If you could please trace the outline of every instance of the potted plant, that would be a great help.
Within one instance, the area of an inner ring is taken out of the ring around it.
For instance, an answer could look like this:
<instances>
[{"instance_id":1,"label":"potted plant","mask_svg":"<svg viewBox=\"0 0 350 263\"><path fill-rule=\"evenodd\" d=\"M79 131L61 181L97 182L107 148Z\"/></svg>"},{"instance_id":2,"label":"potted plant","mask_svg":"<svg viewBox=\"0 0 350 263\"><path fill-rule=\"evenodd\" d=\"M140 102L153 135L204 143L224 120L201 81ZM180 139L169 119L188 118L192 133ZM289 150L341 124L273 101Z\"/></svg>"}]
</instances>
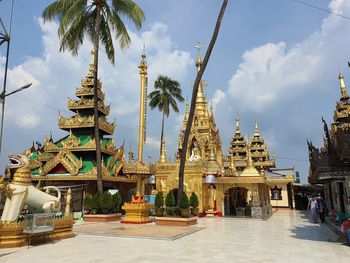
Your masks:
<instances>
[{"instance_id":1,"label":"potted plant","mask_svg":"<svg viewBox=\"0 0 350 263\"><path fill-rule=\"evenodd\" d=\"M155 204L154 202L155 208L155 212L156 216L158 216L159 217L164 215L164 199L163 194L162 192L158 192L155 197Z\"/></svg>"},{"instance_id":2,"label":"potted plant","mask_svg":"<svg viewBox=\"0 0 350 263\"><path fill-rule=\"evenodd\" d=\"M172 191L171 191L167 194L165 202L166 208L166 214L169 216L173 216L174 214L175 199L174 195Z\"/></svg>"},{"instance_id":3,"label":"potted plant","mask_svg":"<svg viewBox=\"0 0 350 263\"><path fill-rule=\"evenodd\" d=\"M187 196L187 194L183 194L181 197L180 204L180 213L181 217L185 217L186 218L190 217L189 206L190 208L189 200Z\"/></svg>"},{"instance_id":4,"label":"potted plant","mask_svg":"<svg viewBox=\"0 0 350 263\"><path fill-rule=\"evenodd\" d=\"M198 209L199 203L198 196L194 193L196 192L192 192L191 197L190 195L190 200L191 214L195 216L197 216L199 211L199 207Z\"/></svg>"}]
</instances>

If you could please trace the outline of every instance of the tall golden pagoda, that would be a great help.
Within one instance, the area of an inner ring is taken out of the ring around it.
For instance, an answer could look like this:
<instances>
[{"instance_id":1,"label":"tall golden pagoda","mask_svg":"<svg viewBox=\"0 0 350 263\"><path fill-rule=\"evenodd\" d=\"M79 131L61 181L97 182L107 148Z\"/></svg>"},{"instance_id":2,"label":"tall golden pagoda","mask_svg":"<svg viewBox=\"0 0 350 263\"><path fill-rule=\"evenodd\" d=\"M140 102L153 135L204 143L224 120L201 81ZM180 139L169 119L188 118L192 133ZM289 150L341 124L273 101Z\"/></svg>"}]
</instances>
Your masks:
<instances>
[{"instance_id":1,"label":"tall golden pagoda","mask_svg":"<svg viewBox=\"0 0 350 263\"><path fill-rule=\"evenodd\" d=\"M189 139L186 160L191 161L197 161L199 160L208 161L211 147L213 147L215 159L220 164L222 159L221 142L219 132L216 127L213 110L212 106L209 111L208 103L204 95L203 86L207 84L207 81L201 80L198 90L195 109L194 117ZM185 116L183 122L183 127L180 132L178 145L179 145L177 157L179 157L182 151L182 145L184 133L187 125L189 114L189 109L188 102L186 102L186 107ZM196 64L197 72L199 71L202 64L202 60L200 54L200 50L201 46L198 42L195 47L198 49L198 54Z\"/></svg>"}]
</instances>

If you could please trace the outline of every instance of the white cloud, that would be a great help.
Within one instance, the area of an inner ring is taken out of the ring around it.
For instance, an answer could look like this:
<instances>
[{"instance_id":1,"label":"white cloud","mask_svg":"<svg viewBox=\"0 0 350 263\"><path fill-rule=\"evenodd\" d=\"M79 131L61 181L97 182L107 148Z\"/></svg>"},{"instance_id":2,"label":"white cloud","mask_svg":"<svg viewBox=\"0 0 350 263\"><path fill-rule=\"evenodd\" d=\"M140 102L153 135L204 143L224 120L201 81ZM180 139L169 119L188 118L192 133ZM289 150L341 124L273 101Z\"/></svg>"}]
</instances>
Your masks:
<instances>
[{"instance_id":1,"label":"white cloud","mask_svg":"<svg viewBox=\"0 0 350 263\"><path fill-rule=\"evenodd\" d=\"M40 124L41 120L39 116L29 113L18 112L18 114L15 119L15 122L18 127L23 128L33 128Z\"/></svg>"},{"instance_id":2,"label":"white cloud","mask_svg":"<svg viewBox=\"0 0 350 263\"><path fill-rule=\"evenodd\" d=\"M262 112L280 103L285 103L286 98L293 98L311 89L321 89L320 81L326 72L332 72L331 68L337 67L337 62L345 60L343 56L347 53L349 41L348 37L350 29L346 20L334 15L329 15L323 22L320 31L315 32L303 41L290 47L286 43L282 41L278 43L269 43L245 51L242 57L243 61L233 75L229 82L229 86L227 92L229 96L228 100L237 103L238 108L258 112ZM343 13L350 13L350 1L346 0L339 1L331 1L330 5L330 9L335 12Z\"/></svg>"},{"instance_id":3,"label":"white cloud","mask_svg":"<svg viewBox=\"0 0 350 263\"><path fill-rule=\"evenodd\" d=\"M213 95L212 102L214 113L216 109L216 107L225 97L225 92L221 91L223 90L217 89L214 93Z\"/></svg>"}]
</instances>

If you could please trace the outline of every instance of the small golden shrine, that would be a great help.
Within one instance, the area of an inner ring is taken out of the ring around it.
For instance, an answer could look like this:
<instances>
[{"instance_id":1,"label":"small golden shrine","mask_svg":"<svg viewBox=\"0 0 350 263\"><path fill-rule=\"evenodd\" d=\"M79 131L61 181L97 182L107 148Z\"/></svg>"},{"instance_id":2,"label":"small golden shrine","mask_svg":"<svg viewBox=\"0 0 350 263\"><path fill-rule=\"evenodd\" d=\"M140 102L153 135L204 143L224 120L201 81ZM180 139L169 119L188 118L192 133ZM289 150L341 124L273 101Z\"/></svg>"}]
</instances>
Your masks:
<instances>
[{"instance_id":1,"label":"small golden shrine","mask_svg":"<svg viewBox=\"0 0 350 263\"><path fill-rule=\"evenodd\" d=\"M202 80L199 85L193 123L190 134L185 167L184 190L189 197L194 191L199 198L199 215L221 216L225 215L249 217L265 219L271 215L271 200L272 188L276 185L282 189L279 198L282 197L275 206L293 207L292 188L291 186L294 180L294 169L275 170L275 158L271 159L266 145L260 133L257 121L255 125L254 136L247 141L244 135L240 132L239 117L236 118L236 129L232 138L231 145L226 156L222 152L220 135L215 123L213 107L208 107L208 102L204 95L203 87L207 85L206 81ZM177 197L179 162L183 138L189 115L189 106L186 101L186 106L182 129L179 136L178 149L175 162L169 162L166 157L165 140L162 141L160 159L156 166L156 189L166 194L171 190ZM196 62L197 71L199 71L202 61L200 54L200 45L197 43L198 55Z\"/></svg>"}]
</instances>

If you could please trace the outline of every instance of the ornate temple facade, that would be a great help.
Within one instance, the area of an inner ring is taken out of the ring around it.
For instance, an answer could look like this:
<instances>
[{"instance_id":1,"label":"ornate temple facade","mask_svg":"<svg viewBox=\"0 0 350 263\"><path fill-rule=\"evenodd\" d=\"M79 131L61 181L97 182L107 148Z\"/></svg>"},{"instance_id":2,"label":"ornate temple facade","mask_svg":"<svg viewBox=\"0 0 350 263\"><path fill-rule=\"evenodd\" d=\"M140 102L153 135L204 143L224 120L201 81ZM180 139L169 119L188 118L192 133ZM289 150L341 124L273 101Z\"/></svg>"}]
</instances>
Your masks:
<instances>
[{"instance_id":1,"label":"ornate temple facade","mask_svg":"<svg viewBox=\"0 0 350 263\"><path fill-rule=\"evenodd\" d=\"M325 120L322 118L324 129L324 133L323 146L320 148L315 147L312 143L308 141L309 159L310 164L309 171L309 183L314 184L323 184L328 210L336 210L336 211L350 216L350 130L350 98L347 91L343 75L340 72L338 76L340 87L341 98L337 102L333 117L333 122L329 128Z\"/></svg>"},{"instance_id":2,"label":"ornate temple facade","mask_svg":"<svg viewBox=\"0 0 350 263\"><path fill-rule=\"evenodd\" d=\"M40 186L44 186L46 183L60 187L64 190L70 188L73 190L73 210L80 211L84 194L93 194L96 190L97 171L96 166L96 144L94 136L94 122L93 111L94 107L93 103L94 99L94 74L93 61L94 57L92 53L88 74L81 81L81 86L75 89L76 100L68 98L68 109L74 113L73 116L65 117L59 113L58 120L58 125L60 129L68 132L67 136L55 141L51 135L45 139L43 144L37 143L37 147L34 145L23 153L30 158L30 164L32 171L32 176L33 182L37 182ZM108 121L110 106L104 103L105 95L102 90L102 83L98 80L98 104L99 118L100 140L102 160L102 176L105 189L117 189L121 192L122 196L126 196L131 188L135 188L136 178L130 175L125 175L122 170L124 163L124 144L120 148L116 148L113 136L115 128L115 122L112 123Z\"/></svg>"},{"instance_id":3,"label":"ornate temple facade","mask_svg":"<svg viewBox=\"0 0 350 263\"><path fill-rule=\"evenodd\" d=\"M286 207L293 207L293 197L292 186L294 179L294 169L275 169L275 159L271 157L263 138L260 134L257 121L256 121L254 136L248 139L241 133L238 116L236 120L236 129L232 138L231 145L228 151L228 155L223 154L219 131L216 125L212 107L208 108L208 102L204 96L203 87L207 82L202 80L199 85L194 117L188 145L185 168L184 190L188 196L194 191L199 197L199 203L200 215L213 215L250 216L256 218L268 218L271 214L271 204ZM170 191L177 193L179 168L180 164L179 160L182 152L182 142L189 115L189 107L187 102L182 130L180 131L177 156L175 162L167 161L165 146L165 141L162 142L162 146L160 159L156 166L156 189L166 194ZM198 72L202 63L201 58L198 54L196 65ZM276 200L272 204L271 199Z\"/></svg>"}]
</instances>

